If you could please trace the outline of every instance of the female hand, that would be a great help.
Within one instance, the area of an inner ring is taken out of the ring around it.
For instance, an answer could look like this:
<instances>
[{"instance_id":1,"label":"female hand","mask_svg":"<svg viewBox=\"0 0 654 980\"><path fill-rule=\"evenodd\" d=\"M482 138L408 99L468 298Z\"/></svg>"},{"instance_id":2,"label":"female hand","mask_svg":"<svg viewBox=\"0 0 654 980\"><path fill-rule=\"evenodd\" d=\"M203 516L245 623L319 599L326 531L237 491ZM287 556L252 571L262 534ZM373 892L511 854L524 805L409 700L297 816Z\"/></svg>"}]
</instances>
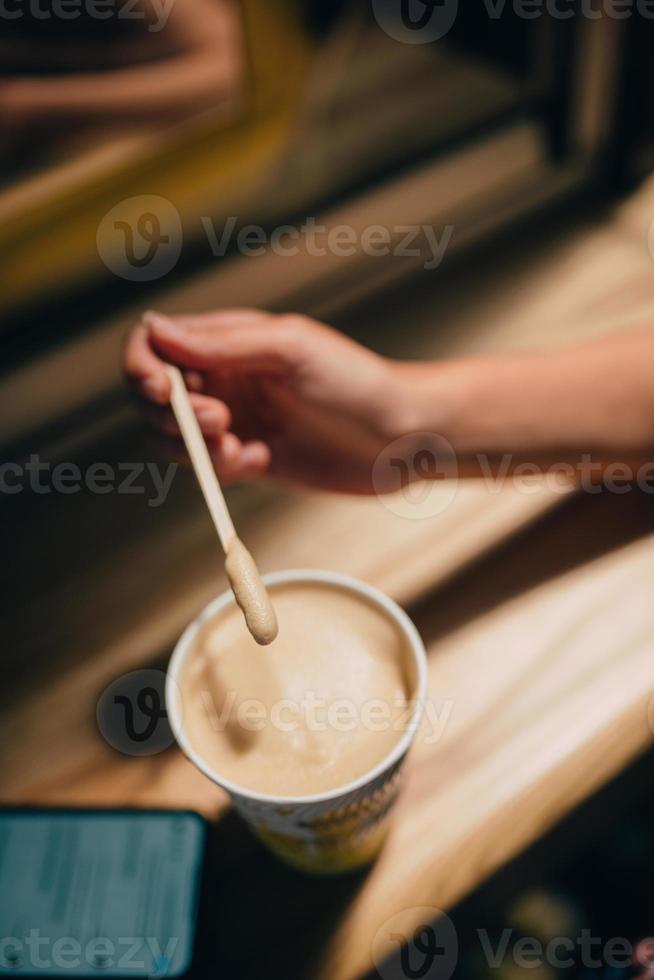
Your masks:
<instances>
[{"instance_id":1,"label":"female hand","mask_svg":"<svg viewBox=\"0 0 654 980\"><path fill-rule=\"evenodd\" d=\"M177 439L181 455L182 447L176 424L167 404L171 390L163 362L174 363L184 370L200 426L206 438L217 473L225 481L268 475L316 487L361 493L372 492L372 464L385 446L402 432L402 412L406 399L399 365L372 352L326 326L300 315L274 315L254 310L225 310L201 315L168 317L149 312L130 335L125 352L125 371L140 393L160 408L158 422L165 433Z\"/></svg>"}]
</instances>

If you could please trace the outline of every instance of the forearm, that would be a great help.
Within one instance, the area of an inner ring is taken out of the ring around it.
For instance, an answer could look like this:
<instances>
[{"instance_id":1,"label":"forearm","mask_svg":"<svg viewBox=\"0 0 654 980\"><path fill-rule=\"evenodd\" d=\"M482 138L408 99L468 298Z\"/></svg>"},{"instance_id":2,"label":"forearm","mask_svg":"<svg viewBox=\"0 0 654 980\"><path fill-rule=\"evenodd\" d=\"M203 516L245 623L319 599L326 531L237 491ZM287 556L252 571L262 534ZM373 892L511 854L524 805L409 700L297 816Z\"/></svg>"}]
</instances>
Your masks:
<instances>
[{"instance_id":1,"label":"forearm","mask_svg":"<svg viewBox=\"0 0 654 980\"><path fill-rule=\"evenodd\" d=\"M209 0L185 0L183 5L173 5L168 20L160 26L156 26L157 12L148 0L142 0L140 13L156 32L148 35L148 48L141 37L141 50L159 54L159 60L102 71L89 71L64 74L11 77L0 85L0 113L28 122L47 121L54 117L89 118L95 121L108 118L135 119L169 116L216 105L236 91L241 71L242 43L238 10L232 2L215 3Z\"/></svg>"},{"instance_id":2,"label":"forearm","mask_svg":"<svg viewBox=\"0 0 654 980\"><path fill-rule=\"evenodd\" d=\"M96 121L100 117L140 118L147 114L150 119L152 114L169 115L191 106L195 108L217 101L222 93L222 86L229 78L228 67L203 55L183 57L158 65L126 69L117 72L80 74L68 77L48 77L20 79L5 84L0 95L0 102L8 112L30 118L47 120L55 113L62 117L89 117Z\"/></svg>"},{"instance_id":3,"label":"forearm","mask_svg":"<svg viewBox=\"0 0 654 980\"><path fill-rule=\"evenodd\" d=\"M510 455L516 460L561 461L589 452L601 462L645 460L654 456L654 386L650 378L654 361L654 331L644 330L627 335L607 337L581 346L542 352L460 359L430 364L407 364L401 366L408 407L404 425L418 431L444 434L461 460Z\"/></svg>"}]
</instances>

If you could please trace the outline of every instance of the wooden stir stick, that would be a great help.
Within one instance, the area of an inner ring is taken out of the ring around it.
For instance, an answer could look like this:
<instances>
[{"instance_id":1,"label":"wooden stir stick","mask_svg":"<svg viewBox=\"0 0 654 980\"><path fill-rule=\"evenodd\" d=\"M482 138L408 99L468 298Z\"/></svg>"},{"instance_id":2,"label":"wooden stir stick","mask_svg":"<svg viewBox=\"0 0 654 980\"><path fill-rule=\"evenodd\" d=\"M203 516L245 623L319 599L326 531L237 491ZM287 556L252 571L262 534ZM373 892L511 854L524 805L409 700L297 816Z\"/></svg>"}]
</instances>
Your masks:
<instances>
[{"instance_id":1,"label":"wooden stir stick","mask_svg":"<svg viewBox=\"0 0 654 980\"><path fill-rule=\"evenodd\" d=\"M226 556L229 551L231 543L236 536L236 531L210 457L207 446L189 398L187 389L181 371L175 366L167 364L166 368L171 384L171 406L177 421L196 476Z\"/></svg>"},{"instance_id":2,"label":"wooden stir stick","mask_svg":"<svg viewBox=\"0 0 654 980\"><path fill-rule=\"evenodd\" d=\"M189 398L185 382L179 369L172 365L165 365L171 384L171 406L177 421L199 484L226 556L225 569L238 604L242 610L249 630L256 642L262 645L269 644L276 637L278 630L276 615L268 594L260 577L254 560L238 537L204 439Z\"/></svg>"}]
</instances>

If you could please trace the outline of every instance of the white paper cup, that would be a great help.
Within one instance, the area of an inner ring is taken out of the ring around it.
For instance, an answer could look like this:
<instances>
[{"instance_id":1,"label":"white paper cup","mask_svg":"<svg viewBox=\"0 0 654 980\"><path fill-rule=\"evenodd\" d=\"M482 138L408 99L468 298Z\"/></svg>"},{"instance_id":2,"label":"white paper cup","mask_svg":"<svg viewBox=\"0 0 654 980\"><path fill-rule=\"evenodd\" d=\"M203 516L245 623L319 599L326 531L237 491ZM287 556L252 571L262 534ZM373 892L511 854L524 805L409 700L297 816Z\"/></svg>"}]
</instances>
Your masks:
<instances>
[{"instance_id":1,"label":"white paper cup","mask_svg":"<svg viewBox=\"0 0 654 980\"><path fill-rule=\"evenodd\" d=\"M344 871L366 864L377 855L387 834L390 811L397 796L403 763L420 721L426 690L426 657L423 643L415 627L405 612L392 600L374 587L352 577L333 572L310 570L290 570L265 575L263 580L274 596L275 586L291 583L305 584L318 583L334 586L361 597L384 612L399 628L405 638L408 658L407 671L412 687L410 699L411 711L394 747L380 763L350 783L325 792L304 796L287 796L264 793L236 784L208 765L189 742L183 722L179 680L185 659L192 651L198 632L207 621L235 602L232 591L228 591L212 601L186 629L177 643L169 665L166 687L166 706L172 730L183 752L208 778L228 792L236 809L265 844L282 859L303 870L324 873Z\"/></svg>"}]
</instances>

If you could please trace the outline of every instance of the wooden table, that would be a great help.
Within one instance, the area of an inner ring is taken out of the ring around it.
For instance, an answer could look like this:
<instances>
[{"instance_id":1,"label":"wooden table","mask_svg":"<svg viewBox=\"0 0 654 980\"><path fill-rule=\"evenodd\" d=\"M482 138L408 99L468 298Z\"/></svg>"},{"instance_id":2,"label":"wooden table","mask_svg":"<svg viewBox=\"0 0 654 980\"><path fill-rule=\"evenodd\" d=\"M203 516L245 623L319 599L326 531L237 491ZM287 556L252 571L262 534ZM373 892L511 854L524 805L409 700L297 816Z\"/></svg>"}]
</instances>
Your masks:
<instances>
[{"instance_id":1,"label":"wooden table","mask_svg":"<svg viewBox=\"0 0 654 980\"><path fill-rule=\"evenodd\" d=\"M220 587L213 537L200 511L189 506L190 486L181 481L163 512L134 505L134 498L40 498L35 509L23 496L12 498L13 516L3 524L3 543L10 554L21 547L28 587L0 627L16 636L0 655L14 677L1 694L0 738L6 751L0 788L4 801L75 805L192 807L212 820L213 920L206 936L209 958L222 975L347 980L366 974L391 929L405 933L423 919L425 906L445 911L651 745L654 680L654 499L633 491L620 495L485 495L469 484L443 516L414 522L395 515L377 501L352 501L318 495L238 497L238 525L265 568L312 564L353 572L385 588L408 607L429 645L429 690L446 723L440 739L417 738L388 846L371 871L329 880L300 876L269 857L228 809L228 800L173 749L142 760L120 755L101 740L93 713L99 694L114 677L143 665L164 666L178 631ZM639 306L625 319L625 305L651 306L651 263L640 228L627 208L618 215L616 232L602 226L535 258L521 272L517 257L504 273L484 268L489 290L471 289L467 274L455 278L439 309L417 294L399 297L397 310L368 308L370 336L383 313L396 323L401 312L431 339L434 321L441 325L436 353L454 353L590 334L607 318L651 323ZM135 425L130 419L109 440L94 443L92 460L126 460ZM315 538L297 532L318 528Z\"/></svg>"},{"instance_id":2,"label":"wooden table","mask_svg":"<svg viewBox=\"0 0 654 980\"><path fill-rule=\"evenodd\" d=\"M425 918L425 907L447 910L637 756L652 741L654 676L654 612L651 599L654 587L654 512L648 497L605 497L574 499L411 611L430 646L430 693L449 718L440 740L430 745L424 731L414 748L392 835L379 861L368 873L334 881L298 879L247 843L227 870L221 863L219 879L235 890L234 904L225 903L221 924L230 935L229 945L221 948L220 964L235 970L256 966L249 935L266 951L267 976L296 976L310 954L315 957L305 971L307 977L354 978L373 968L373 954L396 948L388 933L409 935Z\"/></svg>"},{"instance_id":3,"label":"wooden table","mask_svg":"<svg viewBox=\"0 0 654 980\"><path fill-rule=\"evenodd\" d=\"M367 872L334 879L315 879L292 872L267 855L228 808L226 798L174 750L141 760L118 755L102 742L87 710L84 724L71 736L68 711L42 698L32 711L5 719L3 738L43 726L49 735L45 753L59 762L55 771L31 769L40 740L28 737L11 765L3 796L13 802L155 805L193 807L212 819L212 859L215 869L215 927L211 932L211 956L226 976L247 975L264 961L267 977L355 978L373 968L372 950L392 949L385 930L409 932L424 919L424 906L447 910L637 756L651 742L654 715L648 703L654 689L654 508L650 496L631 491L625 495L576 495L442 587L413 602L410 610L429 648L429 691L445 724L439 738L424 725L412 752L390 839L377 864ZM25 769L38 774L26 780ZM84 740L90 751L79 753Z\"/></svg>"}]
</instances>

